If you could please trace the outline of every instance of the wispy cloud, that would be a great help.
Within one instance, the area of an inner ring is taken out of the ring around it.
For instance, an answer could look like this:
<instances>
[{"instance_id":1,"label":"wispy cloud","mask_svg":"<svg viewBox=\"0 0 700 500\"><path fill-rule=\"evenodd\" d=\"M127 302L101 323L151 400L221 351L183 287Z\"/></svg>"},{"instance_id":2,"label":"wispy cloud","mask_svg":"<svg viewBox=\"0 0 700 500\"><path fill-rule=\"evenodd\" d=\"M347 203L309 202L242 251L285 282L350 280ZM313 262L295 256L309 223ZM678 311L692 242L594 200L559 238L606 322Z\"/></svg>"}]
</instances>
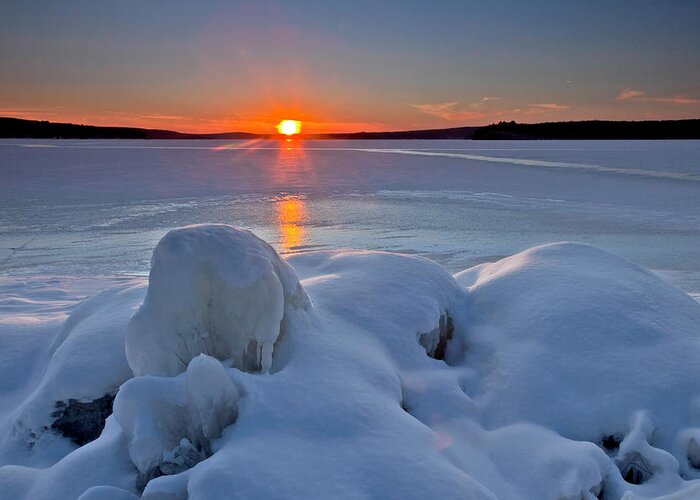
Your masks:
<instances>
[{"instance_id":1,"label":"wispy cloud","mask_svg":"<svg viewBox=\"0 0 700 500\"><path fill-rule=\"evenodd\" d=\"M643 92L631 89L623 89L616 98L618 100L632 100L637 99L645 95Z\"/></svg>"},{"instance_id":2,"label":"wispy cloud","mask_svg":"<svg viewBox=\"0 0 700 500\"><path fill-rule=\"evenodd\" d=\"M480 100L476 102L471 104L470 107L477 109L480 109L491 106L490 102L491 103L492 103L501 99L500 97L490 96L485 96L480 99Z\"/></svg>"},{"instance_id":3,"label":"wispy cloud","mask_svg":"<svg viewBox=\"0 0 700 500\"><path fill-rule=\"evenodd\" d=\"M412 106L422 112L430 115L437 116L445 120L452 121L460 121L472 119L480 119L487 115L483 112L473 111L468 109L460 108L458 101L450 101L448 102L420 104L412 104Z\"/></svg>"},{"instance_id":4,"label":"wispy cloud","mask_svg":"<svg viewBox=\"0 0 700 500\"><path fill-rule=\"evenodd\" d=\"M685 96L674 96L670 97L663 97L655 98L656 102L661 102L673 104L700 104L700 99L684 97Z\"/></svg>"},{"instance_id":5,"label":"wispy cloud","mask_svg":"<svg viewBox=\"0 0 700 500\"><path fill-rule=\"evenodd\" d=\"M562 104L554 103L537 103L527 105L532 108L535 108L547 110L565 110L570 108L570 106Z\"/></svg>"},{"instance_id":6,"label":"wispy cloud","mask_svg":"<svg viewBox=\"0 0 700 500\"><path fill-rule=\"evenodd\" d=\"M523 107L512 108L504 105L501 97L486 96L468 105L456 101L422 104L412 104L413 107L427 114L439 117L448 121L463 121L467 120L482 121L486 118L493 120L518 114L530 116L539 116L544 114L570 109L570 105L555 103L540 103L528 104Z\"/></svg>"},{"instance_id":7,"label":"wispy cloud","mask_svg":"<svg viewBox=\"0 0 700 500\"><path fill-rule=\"evenodd\" d=\"M152 114L148 114L140 115L142 118L160 120L182 120L186 118L187 117L176 115L169 115L154 113Z\"/></svg>"},{"instance_id":8,"label":"wispy cloud","mask_svg":"<svg viewBox=\"0 0 700 500\"><path fill-rule=\"evenodd\" d=\"M700 104L700 99L687 97L682 95L664 96L649 96L641 91L627 88L621 91L616 98L617 100L624 101L653 102L681 105L692 104Z\"/></svg>"},{"instance_id":9,"label":"wispy cloud","mask_svg":"<svg viewBox=\"0 0 700 500\"><path fill-rule=\"evenodd\" d=\"M139 114L121 111L108 110L102 112L103 115L124 118L129 118L135 120L144 120L142 119L151 120L191 120L194 118L180 115L166 114L154 112L147 112Z\"/></svg>"}]
</instances>

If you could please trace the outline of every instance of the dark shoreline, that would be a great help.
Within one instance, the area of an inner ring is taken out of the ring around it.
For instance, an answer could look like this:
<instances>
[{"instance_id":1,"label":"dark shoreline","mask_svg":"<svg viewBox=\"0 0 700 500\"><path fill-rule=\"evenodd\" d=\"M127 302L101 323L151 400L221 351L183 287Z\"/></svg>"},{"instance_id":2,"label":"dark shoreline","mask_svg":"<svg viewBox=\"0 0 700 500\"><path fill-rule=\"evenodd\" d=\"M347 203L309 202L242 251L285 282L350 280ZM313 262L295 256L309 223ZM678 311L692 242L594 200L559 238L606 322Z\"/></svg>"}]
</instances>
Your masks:
<instances>
[{"instance_id":1,"label":"dark shoreline","mask_svg":"<svg viewBox=\"0 0 700 500\"><path fill-rule=\"evenodd\" d=\"M523 140L675 140L700 139L700 119L641 121L606 121L602 120L555 122L528 124L505 122L479 127L461 127L438 129L399 131L316 134L301 134L296 138L310 140ZM193 134L167 130L124 127L106 127L0 117L0 138L61 139L124 139L217 140L279 139L285 137L278 134L258 134L242 132L231 132L211 134Z\"/></svg>"}]
</instances>

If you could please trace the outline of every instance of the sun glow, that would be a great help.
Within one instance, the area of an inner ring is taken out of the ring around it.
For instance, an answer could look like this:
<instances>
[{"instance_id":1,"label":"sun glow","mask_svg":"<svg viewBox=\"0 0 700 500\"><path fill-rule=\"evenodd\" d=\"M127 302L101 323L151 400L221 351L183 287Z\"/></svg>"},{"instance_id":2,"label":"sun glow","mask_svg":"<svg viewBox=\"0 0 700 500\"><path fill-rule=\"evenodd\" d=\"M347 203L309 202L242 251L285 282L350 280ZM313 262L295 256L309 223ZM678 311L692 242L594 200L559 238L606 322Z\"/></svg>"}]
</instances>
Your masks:
<instances>
[{"instance_id":1,"label":"sun glow","mask_svg":"<svg viewBox=\"0 0 700 500\"><path fill-rule=\"evenodd\" d=\"M297 120L293 120L285 119L280 122L277 126L278 133L289 136L297 134L301 131L301 122Z\"/></svg>"}]
</instances>

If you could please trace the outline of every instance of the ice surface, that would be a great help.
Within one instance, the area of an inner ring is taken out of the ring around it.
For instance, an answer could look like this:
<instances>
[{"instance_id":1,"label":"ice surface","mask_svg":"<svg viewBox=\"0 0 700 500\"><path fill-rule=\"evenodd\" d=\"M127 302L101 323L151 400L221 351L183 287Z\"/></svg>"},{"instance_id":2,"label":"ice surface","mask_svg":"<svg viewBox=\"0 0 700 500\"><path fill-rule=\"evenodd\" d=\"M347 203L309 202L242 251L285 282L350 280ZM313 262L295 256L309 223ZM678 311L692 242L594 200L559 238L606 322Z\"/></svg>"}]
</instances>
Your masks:
<instances>
[{"instance_id":1,"label":"ice surface","mask_svg":"<svg viewBox=\"0 0 700 500\"><path fill-rule=\"evenodd\" d=\"M350 248L409 252L429 257L455 273L484 261L494 261L533 246L554 241L580 241L593 244L657 271L686 291L700 295L700 182L689 179L700 177L700 141L190 141L140 141L0 140L0 274L105 275L149 272L152 249L166 231L189 224L217 222L250 229L284 253L321 249ZM650 170L658 176L639 175Z\"/></svg>"},{"instance_id":2,"label":"ice surface","mask_svg":"<svg viewBox=\"0 0 700 500\"><path fill-rule=\"evenodd\" d=\"M121 386L101 437L77 449L66 437L44 430L54 444L2 441L0 450L7 466L0 467L0 493L14 499L133 498L346 498L605 499L692 498L700 491L700 351L700 303L636 264L589 245L561 243L536 247L493 263L479 265L454 276L427 258L376 251L325 251L297 254L284 260L252 234L221 226L197 226L167 234L156 248L148 293L137 279L121 284L77 306L58 292L53 314L30 325L17 300L3 324L0 338L9 351L22 354L22 362L11 365L30 379L19 393L2 384L2 401L15 401L22 412L3 405L1 422L47 421L46 404L62 394L94 398L116 381ZM237 313L221 321L217 312L204 323L227 326L236 341L213 344L209 357L203 348L177 352L187 363L173 363L173 341L218 307ZM229 347L250 338L272 340L274 360L269 371L252 371ZM146 318L133 333L158 340L140 346L142 360L151 355L154 365L134 365L135 377L125 368L126 318L143 302L134 318ZM46 353L32 356L10 332L24 324L33 349ZM260 314L273 319L260 336L248 317ZM79 368L56 354L70 346ZM43 376L55 362L55 383ZM47 290L41 309L52 310Z\"/></svg>"},{"instance_id":3,"label":"ice surface","mask_svg":"<svg viewBox=\"0 0 700 500\"><path fill-rule=\"evenodd\" d=\"M129 364L136 375L175 375L185 370L190 360L201 353L230 361L232 365L247 371L269 371L272 365L273 347L283 328L288 311L305 306L307 298L293 271L269 245L249 232L224 225L199 225L171 231L159 242L154 251L147 295L141 308L131 319L127 328L126 351Z\"/></svg>"}]
</instances>

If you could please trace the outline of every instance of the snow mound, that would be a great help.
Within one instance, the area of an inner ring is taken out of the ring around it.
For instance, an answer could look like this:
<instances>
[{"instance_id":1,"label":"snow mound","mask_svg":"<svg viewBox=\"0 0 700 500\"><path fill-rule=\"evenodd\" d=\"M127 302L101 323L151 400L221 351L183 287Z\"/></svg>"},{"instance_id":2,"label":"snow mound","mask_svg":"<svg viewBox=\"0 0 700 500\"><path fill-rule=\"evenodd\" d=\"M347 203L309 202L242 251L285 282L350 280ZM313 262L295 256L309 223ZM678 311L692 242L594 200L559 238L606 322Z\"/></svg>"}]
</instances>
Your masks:
<instances>
[{"instance_id":1,"label":"snow mound","mask_svg":"<svg viewBox=\"0 0 700 500\"><path fill-rule=\"evenodd\" d=\"M537 247L492 264L485 264L457 275L458 280L469 287L468 313L471 320L464 334L470 349L463 362L474 370L463 385L482 410L485 426L495 428L523 421L536 423L572 439L597 443L613 458L627 482L642 483L656 475L699 477L698 469L692 466L691 427L700 426L700 306L688 296L635 264L585 244L561 243Z\"/></svg>"},{"instance_id":2,"label":"snow mound","mask_svg":"<svg viewBox=\"0 0 700 500\"><path fill-rule=\"evenodd\" d=\"M106 422L104 430L98 439L73 451L52 466L45 468L24 467L15 465L0 466L0 498L16 500L75 500L96 487L101 487L87 496L94 499L97 492L110 492L102 498L127 499L128 495L121 494L120 490L135 493L135 486L136 471L128 455L124 434L111 416Z\"/></svg>"},{"instance_id":3,"label":"snow mound","mask_svg":"<svg viewBox=\"0 0 700 500\"><path fill-rule=\"evenodd\" d=\"M144 286L139 282L114 286L83 302L72 311L42 357L36 374L38 381L24 400L7 419L6 425L0 427L5 445L16 450L16 454L26 457L19 463L51 464L76 447L71 441L81 444L96 438L102 430L105 419L111 412L111 402L120 385L132 376L124 352L126 323L144 294ZM70 439L58 438L61 434Z\"/></svg>"},{"instance_id":4,"label":"snow mound","mask_svg":"<svg viewBox=\"0 0 700 500\"><path fill-rule=\"evenodd\" d=\"M268 244L247 231L224 225L198 225L170 231L158 244L154 250L147 294L142 306L129 322L126 343L126 351L129 364L136 375L175 375L184 371L191 359L202 353L224 360L245 371L269 371L272 364L273 346L284 328L285 316L288 311L304 307L309 301L294 272Z\"/></svg>"},{"instance_id":5,"label":"snow mound","mask_svg":"<svg viewBox=\"0 0 700 500\"><path fill-rule=\"evenodd\" d=\"M132 379L121 387L114 404L114 415L128 441L129 456L141 474L139 481L143 487L149 480L162 475L176 474L190 468L211 454L211 440L220 437L224 427L236 420L239 395L235 385L220 362L205 355L200 355L190 361L185 373L175 377L163 377L145 376Z\"/></svg>"}]
</instances>

